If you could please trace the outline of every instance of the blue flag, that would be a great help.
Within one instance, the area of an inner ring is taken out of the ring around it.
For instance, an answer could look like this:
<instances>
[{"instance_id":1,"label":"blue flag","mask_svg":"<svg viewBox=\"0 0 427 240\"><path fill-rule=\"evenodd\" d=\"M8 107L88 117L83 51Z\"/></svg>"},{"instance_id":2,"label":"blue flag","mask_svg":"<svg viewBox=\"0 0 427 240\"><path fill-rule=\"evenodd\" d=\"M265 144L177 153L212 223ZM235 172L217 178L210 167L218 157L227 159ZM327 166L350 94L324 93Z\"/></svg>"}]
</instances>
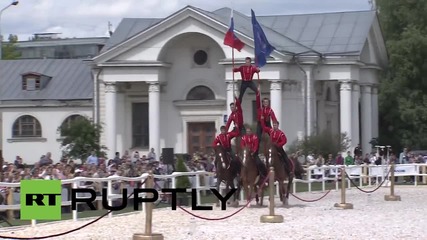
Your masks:
<instances>
[{"instance_id":1,"label":"blue flag","mask_svg":"<svg viewBox=\"0 0 427 240\"><path fill-rule=\"evenodd\" d=\"M255 54L255 61L257 66L259 67L263 67L266 63L266 58L269 57L272 52L272 51L276 49L271 45L269 43L260 25L256 19L254 11L251 8L252 18L253 32L254 36Z\"/></svg>"}]
</instances>

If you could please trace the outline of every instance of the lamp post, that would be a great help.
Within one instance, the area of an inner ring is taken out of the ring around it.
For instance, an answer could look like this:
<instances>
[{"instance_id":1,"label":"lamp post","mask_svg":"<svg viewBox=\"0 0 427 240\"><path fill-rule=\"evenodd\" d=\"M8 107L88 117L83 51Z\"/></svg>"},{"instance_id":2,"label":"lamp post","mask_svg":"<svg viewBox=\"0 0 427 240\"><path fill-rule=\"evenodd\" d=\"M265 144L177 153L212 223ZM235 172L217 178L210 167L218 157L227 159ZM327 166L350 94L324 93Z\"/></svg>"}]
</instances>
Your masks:
<instances>
[{"instance_id":1,"label":"lamp post","mask_svg":"<svg viewBox=\"0 0 427 240\"><path fill-rule=\"evenodd\" d=\"M3 12L11 6L15 6L18 5L19 1L17 0L13 0L12 2L5 7L0 10L0 60L2 60L2 46L3 38L1 34L1 16Z\"/></svg>"}]
</instances>

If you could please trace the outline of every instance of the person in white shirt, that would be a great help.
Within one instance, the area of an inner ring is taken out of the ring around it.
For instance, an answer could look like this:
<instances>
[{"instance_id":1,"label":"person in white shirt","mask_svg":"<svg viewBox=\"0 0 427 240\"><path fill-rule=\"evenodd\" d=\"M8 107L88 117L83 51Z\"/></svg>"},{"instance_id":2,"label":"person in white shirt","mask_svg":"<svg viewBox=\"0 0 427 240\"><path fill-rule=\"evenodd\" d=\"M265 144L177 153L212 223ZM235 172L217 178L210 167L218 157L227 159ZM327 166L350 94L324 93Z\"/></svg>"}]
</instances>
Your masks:
<instances>
[{"instance_id":1,"label":"person in white shirt","mask_svg":"<svg viewBox=\"0 0 427 240\"><path fill-rule=\"evenodd\" d=\"M148 162L153 162L157 160L156 155L154 148L151 148L150 152L147 154L147 158L146 159L150 161Z\"/></svg>"}]
</instances>

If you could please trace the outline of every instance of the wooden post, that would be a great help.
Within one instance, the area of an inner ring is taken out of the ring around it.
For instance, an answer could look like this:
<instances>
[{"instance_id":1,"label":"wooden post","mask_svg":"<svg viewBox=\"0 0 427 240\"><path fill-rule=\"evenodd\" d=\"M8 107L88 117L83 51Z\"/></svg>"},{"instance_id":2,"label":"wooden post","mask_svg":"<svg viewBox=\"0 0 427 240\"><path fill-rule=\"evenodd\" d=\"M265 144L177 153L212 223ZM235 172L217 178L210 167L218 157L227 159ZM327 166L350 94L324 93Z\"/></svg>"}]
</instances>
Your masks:
<instances>
[{"instance_id":1,"label":"wooden post","mask_svg":"<svg viewBox=\"0 0 427 240\"><path fill-rule=\"evenodd\" d=\"M365 162L365 164L363 164L362 168L363 172L362 170L363 174L362 172L363 176L363 184L368 184L368 176L369 178L368 173L369 175L368 170L368 166Z\"/></svg>"},{"instance_id":2,"label":"wooden post","mask_svg":"<svg viewBox=\"0 0 427 240\"><path fill-rule=\"evenodd\" d=\"M425 166L422 166L422 174L426 174L427 172L427 166L423 165ZM423 176L423 184L427 184L427 176Z\"/></svg>"},{"instance_id":3,"label":"wooden post","mask_svg":"<svg viewBox=\"0 0 427 240\"><path fill-rule=\"evenodd\" d=\"M349 203L346 203L346 180L345 167L342 167L341 170L341 203L337 203L333 206L335 207L343 209L353 209L353 204Z\"/></svg>"},{"instance_id":4,"label":"wooden post","mask_svg":"<svg viewBox=\"0 0 427 240\"><path fill-rule=\"evenodd\" d=\"M262 215L260 218L260 222L263 223L283 223L284 219L282 215L275 215L274 209L275 207L274 199L275 191L275 184L274 186L275 179L275 175L274 168L270 166L269 181L269 215Z\"/></svg>"},{"instance_id":5,"label":"wooden post","mask_svg":"<svg viewBox=\"0 0 427 240\"><path fill-rule=\"evenodd\" d=\"M394 175L395 171L395 164L393 161L391 164L391 170L390 168L391 174L390 172L391 176L390 195L385 195L384 197L385 201L401 201L401 197L397 195L394 194L395 179Z\"/></svg>"},{"instance_id":6,"label":"wooden post","mask_svg":"<svg viewBox=\"0 0 427 240\"><path fill-rule=\"evenodd\" d=\"M7 205L12 205L14 204L13 197L14 188L9 188L8 190L7 201ZM14 220L14 210L7 210L7 218L10 222L10 220Z\"/></svg>"},{"instance_id":7,"label":"wooden post","mask_svg":"<svg viewBox=\"0 0 427 240\"><path fill-rule=\"evenodd\" d=\"M133 235L133 240L163 240L164 238L162 234L158 233L152 233L152 219L154 204L153 202L145 202L145 232L144 234L137 233ZM154 188L154 179L153 172L149 170L149 175L147 179L145 184L146 188ZM147 197L152 197L151 194L147 194Z\"/></svg>"}]
</instances>

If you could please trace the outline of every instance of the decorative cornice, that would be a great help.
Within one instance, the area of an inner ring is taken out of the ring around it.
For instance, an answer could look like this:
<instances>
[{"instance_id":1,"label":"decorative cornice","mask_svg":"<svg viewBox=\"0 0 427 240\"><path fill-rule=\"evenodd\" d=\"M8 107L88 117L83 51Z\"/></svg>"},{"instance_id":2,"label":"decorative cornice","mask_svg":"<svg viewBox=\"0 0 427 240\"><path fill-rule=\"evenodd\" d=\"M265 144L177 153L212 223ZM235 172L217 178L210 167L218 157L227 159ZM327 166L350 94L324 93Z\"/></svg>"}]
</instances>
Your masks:
<instances>
[{"instance_id":1,"label":"decorative cornice","mask_svg":"<svg viewBox=\"0 0 427 240\"><path fill-rule=\"evenodd\" d=\"M270 82L270 90L281 90L282 88L282 81L272 80Z\"/></svg>"},{"instance_id":2,"label":"decorative cornice","mask_svg":"<svg viewBox=\"0 0 427 240\"><path fill-rule=\"evenodd\" d=\"M157 83L149 83L151 82L148 83L149 85L148 91L151 92L160 92L160 85L157 81Z\"/></svg>"},{"instance_id":3,"label":"decorative cornice","mask_svg":"<svg viewBox=\"0 0 427 240\"><path fill-rule=\"evenodd\" d=\"M161 67L168 68L172 66L172 64L158 61L109 61L111 62L100 63L95 66L102 67Z\"/></svg>"},{"instance_id":4,"label":"decorative cornice","mask_svg":"<svg viewBox=\"0 0 427 240\"><path fill-rule=\"evenodd\" d=\"M232 81L227 81L227 91L233 91L233 85ZM238 84L236 83L234 83L234 89L235 91L238 87Z\"/></svg>"},{"instance_id":5,"label":"decorative cornice","mask_svg":"<svg viewBox=\"0 0 427 240\"><path fill-rule=\"evenodd\" d=\"M105 93L116 93L117 91L116 83L114 82L104 82L105 88Z\"/></svg>"},{"instance_id":6,"label":"decorative cornice","mask_svg":"<svg viewBox=\"0 0 427 240\"><path fill-rule=\"evenodd\" d=\"M340 91L351 91L352 89L352 85L351 81L340 81Z\"/></svg>"},{"instance_id":7,"label":"decorative cornice","mask_svg":"<svg viewBox=\"0 0 427 240\"><path fill-rule=\"evenodd\" d=\"M366 94L370 94L372 93L372 89L371 85L365 85L361 86L361 92Z\"/></svg>"}]
</instances>

